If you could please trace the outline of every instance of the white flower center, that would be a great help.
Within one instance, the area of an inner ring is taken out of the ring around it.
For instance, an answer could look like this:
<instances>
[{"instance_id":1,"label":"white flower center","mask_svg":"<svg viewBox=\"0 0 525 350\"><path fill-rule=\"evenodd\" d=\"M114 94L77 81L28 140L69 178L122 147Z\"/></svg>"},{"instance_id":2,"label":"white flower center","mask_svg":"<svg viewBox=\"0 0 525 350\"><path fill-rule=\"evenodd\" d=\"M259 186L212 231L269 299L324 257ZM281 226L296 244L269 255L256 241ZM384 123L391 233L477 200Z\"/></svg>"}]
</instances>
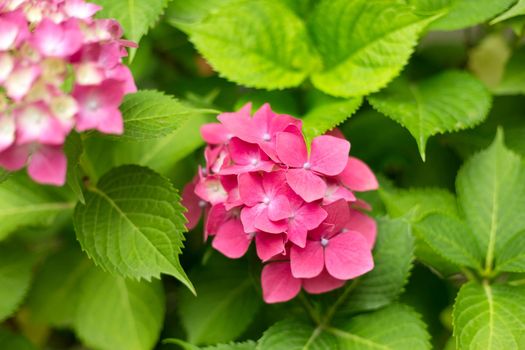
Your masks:
<instances>
[{"instance_id":1,"label":"white flower center","mask_svg":"<svg viewBox=\"0 0 525 350\"><path fill-rule=\"evenodd\" d=\"M264 133L262 139L263 137L263 140L268 142L269 141L271 140L271 137L269 133Z\"/></svg>"},{"instance_id":2,"label":"white flower center","mask_svg":"<svg viewBox=\"0 0 525 350\"><path fill-rule=\"evenodd\" d=\"M250 164L254 166L258 164L258 160L254 158L255 159L251 159Z\"/></svg>"},{"instance_id":3,"label":"white flower center","mask_svg":"<svg viewBox=\"0 0 525 350\"><path fill-rule=\"evenodd\" d=\"M264 196L263 203L267 205L270 203L270 198L266 196L265 198Z\"/></svg>"},{"instance_id":4,"label":"white flower center","mask_svg":"<svg viewBox=\"0 0 525 350\"><path fill-rule=\"evenodd\" d=\"M207 202L203 200L201 200L198 202L198 206L201 208L203 208L207 206Z\"/></svg>"},{"instance_id":5,"label":"white flower center","mask_svg":"<svg viewBox=\"0 0 525 350\"><path fill-rule=\"evenodd\" d=\"M305 162L303 165L303 168L307 170L309 170L311 168L311 164L309 162Z\"/></svg>"},{"instance_id":6,"label":"white flower center","mask_svg":"<svg viewBox=\"0 0 525 350\"><path fill-rule=\"evenodd\" d=\"M325 247L328 245L329 241L328 239L324 238L322 238L321 240L321 244L324 248Z\"/></svg>"},{"instance_id":7,"label":"white flower center","mask_svg":"<svg viewBox=\"0 0 525 350\"><path fill-rule=\"evenodd\" d=\"M99 104L97 100L95 99L90 99L86 104L86 108L91 111L93 112L97 110L99 108Z\"/></svg>"}]
</instances>

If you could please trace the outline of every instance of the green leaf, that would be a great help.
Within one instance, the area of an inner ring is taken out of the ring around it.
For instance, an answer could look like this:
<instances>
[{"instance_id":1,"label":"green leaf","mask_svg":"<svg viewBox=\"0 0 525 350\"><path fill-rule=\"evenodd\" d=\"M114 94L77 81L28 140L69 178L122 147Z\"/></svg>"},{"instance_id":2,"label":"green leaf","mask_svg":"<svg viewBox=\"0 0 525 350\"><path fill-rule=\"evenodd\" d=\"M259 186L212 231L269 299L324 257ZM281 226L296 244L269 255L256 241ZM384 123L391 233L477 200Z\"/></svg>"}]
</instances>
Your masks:
<instances>
[{"instance_id":1,"label":"green leaf","mask_svg":"<svg viewBox=\"0 0 525 350\"><path fill-rule=\"evenodd\" d=\"M235 263L225 259L211 262L190 275L198 294L194 296L186 290L181 291L179 298L179 315L183 326L186 331L190 344L211 344L231 341L237 338L252 322L261 305L261 298L255 286L246 264Z\"/></svg>"},{"instance_id":2,"label":"green leaf","mask_svg":"<svg viewBox=\"0 0 525 350\"><path fill-rule=\"evenodd\" d=\"M380 349L387 350L422 350L431 349L430 341L430 337L426 329L426 325L421 320L419 315L410 308L404 305L394 304L376 312L360 315L349 320L340 325L336 328L328 328L328 332L338 337L341 350L376 350Z\"/></svg>"},{"instance_id":3,"label":"green leaf","mask_svg":"<svg viewBox=\"0 0 525 350\"><path fill-rule=\"evenodd\" d=\"M95 180L114 167L126 164L135 164L148 167L166 176L172 175L177 162L189 155L204 144L200 132L200 127L204 124L213 121L211 117L202 114L198 114L188 120L178 129L172 133L159 139L149 140L133 141L129 142L111 138L103 137L90 137L85 142L85 152L82 160L84 167L89 169Z\"/></svg>"},{"instance_id":4,"label":"green leaf","mask_svg":"<svg viewBox=\"0 0 525 350\"><path fill-rule=\"evenodd\" d=\"M320 104L311 109L303 118L303 132L307 138L310 140L317 136L321 135L328 131L333 129L342 123L356 112L364 100L360 97L345 100L337 99L332 99L328 102Z\"/></svg>"},{"instance_id":5,"label":"green leaf","mask_svg":"<svg viewBox=\"0 0 525 350\"><path fill-rule=\"evenodd\" d=\"M360 278L356 288L350 295L347 302L341 308L341 312L348 313L352 313L380 308L390 303L400 295L408 279L412 265L414 245L413 238L411 232L410 225L404 219L391 219L383 218L378 220L378 233L376 245L373 252L375 266L373 270Z\"/></svg>"},{"instance_id":6,"label":"green leaf","mask_svg":"<svg viewBox=\"0 0 525 350\"><path fill-rule=\"evenodd\" d=\"M314 328L313 325L303 320L292 319L278 322L265 331L258 343L256 349L259 350L280 350L284 349L289 350L328 350L342 350L339 346L338 341L336 337L323 331L320 327Z\"/></svg>"},{"instance_id":7,"label":"green leaf","mask_svg":"<svg viewBox=\"0 0 525 350\"><path fill-rule=\"evenodd\" d=\"M492 269L494 260L499 254L506 242L518 232L525 230L525 219L522 214L525 210L525 167L523 159L505 147L503 139L503 132L499 131L495 140L489 148L475 155L468 160L459 171L456 181L456 187L460 206L472 231L478 240L481 250L486 257L485 266L488 273Z\"/></svg>"},{"instance_id":8,"label":"green leaf","mask_svg":"<svg viewBox=\"0 0 525 350\"><path fill-rule=\"evenodd\" d=\"M95 2L104 8L96 16L100 18L114 18L123 26L125 37L137 43L159 19L168 3L169 0L95 0ZM131 57L133 57L135 50L132 50Z\"/></svg>"},{"instance_id":9,"label":"green leaf","mask_svg":"<svg viewBox=\"0 0 525 350\"><path fill-rule=\"evenodd\" d=\"M74 215L74 221L77 237L82 247L96 264L109 271L126 277L150 279L154 277L159 279L161 273L167 273L177 278L193 291L191 283L180 265L178 257L183 246L185 227L184 209L181 205L177 191L168 180L149 169L137 166L129 165L113 169L101 178L98 184L90 186L86 195L86 205L78 203Z\"/></svg>"},{"instance_id":10,"label":"green leaf","mask_svg":"<svg viewBox=\"0 0 525 350\"><path fill-rule=\"evenodd\" d=\"M379 193L389 215L394 218L404 216L408 216L411 221L418 222L426 216L433 213L441 213L456 216L458 215L457 205L455 196L447 190L438 188L422 188L400 189L390 189L380 188Z\"/></svg>"},{"instance_id":11,"label":"green leaf","mask_svg":"<svg viewBox=\"0 0 525 350\"><path fill-rule=\"evenodd\" d=\"M416 140L423 160L425 159L425 149L428 138L434 134L460 130L474 126L482 122L486 117L491 106L491 95L481 82L466 72L454 71L447 71L417 83L411 83L403 78L398 79L381 92L369 97L370 102L374 108L407 128Z\"/></svg>"},{"instance_id":12,"label":"green leaf","mask_svg":"<svg viewBox=\"0 0 525 350\"><path fill-rule=\"evenodd\" d=\"M57 215L74 207L74 203L65 200L53 189L36 184L23 173L20 172L9 176L8 180L0 184L0 240L4 239L10 233L21 227L34 226L41 226L51 224Z\"/></svg>"},{"instance_id":13,"label":"green leaf","mask_svg":"<svg viewBox=\"0 0 525 350\"><path fill-rule=\"evenodd\" d=\"M517 0L478 0L474 1L466 0L404 0L413 6L417 12L427 15L445 10L446 14L431 24L430 28L434 30L456 30L475 25L489 20L509 8Z\"/></svg>"},{"instance_id":14,"label":"green leaf","mask_svg":"<svg viewBox=\"0 0 525 350\"><path fill-rule=\"evenodd\" d=\"M419 315L404 305L395 304L378 311L357 316L335 326L325 325L316 327L304 321L298 320L287 320L279 322L268 329L258 343L257 350L279 350L283 349L292 350L370 350L380 349L387 350L423 350L430 349L429 337L425 325L420 319Z\"/></svg>"},{"instance_id":15,"label":"green leaf","mask_svg":"<svg viewBox=\"0 0 525 350\"><path fill-rule=\"evenodd\" d=\"M502 78L494 89L494 93L502 95L510 95L525 94L525 48L521 47L514 51L505 66Z\"/></svg>"},{"instance_id":16,"label":"green leaf","mask_svg":"<svg viewBox=\"0 0 525 350\"><path fill-rule=\"evenodd\" d=\"M525 15L525 0L518 0L513 7L503 13L502 14L491 21L490 24L495 24L506 20L514 17L521 16Z\"/></svg>"},{"instance_id":17,"label":"green leaf","mask_svg":"<svg viewBox=\"0 0 525 350\"><path fill-rule=\"evenodd\" d=\"M94 267L76 246L64 250L55 255L51 256L43 265L37 274L28 298L28 306L33 320L40 324L48 324L58 327L70 326L74 322L79 301L80 295L83 289L83 283L85 276Z\"/></svg>"},{"instance_id":18,"label":"green leaf","mask_svg":"<svg viewBox=\"0 0 525 350\"><path fill-rule=\"evenodd\" d=\"M503 246L500 253L496 257L496 271L519 272L525 272L525 231L519 232Z\"/></svg>"},{"instance_id":19,"label":"green leaf","mask_svg":"<svg viewBox=\"0 0 525 350\"><path fill-rule=\"evenodd\" d=\"M130 350L151 350L158 339L164 318L165 298L161 283L158 279L151 282L142 281L137 282L103 272L99 269L91 269L90 273L85 277L84 288L80 296L74 327L77 334L82 341L90 347L105 350L125 349Z\"/></svg>"},{"instance_id":20,"label":"green leaf","mask_svg":"<svg viewBox=\"0 0 525 350\"><path fill-rule=\"evenodd\" d=\"M414 15L409 7L398 2L383 0L325 0L320 2L310 19L309 25L313 40L323 60L323 71L313 74L312 81L315 87L331 95L342 97L361 96L377 91L382 88L398 75L407 62L413 51L420 33L428 23L430 19L423 19Z\"/></svg>"},{"instance_id":21,"label":"green leaf","mask_svg":"<svg viewBox=\"0 0 525 350\"><path fill-rule=\"evenodd\" d=\"M252 341L248 341L240 343L218 344L218 345L203 347L199 347L179 339L167 339L162 342L168 344L172 344L179 345L182 349L187 350L256 350L256 343Z\"/></svg>"},{"instance_id":22,"label":"green leaf","mask_svg":"<svg viewBox=\"0 0 525 350\"><path fill-rule=\"evenodd\" d=\"M482 285L475 282L470 282L462 287L456 299L453 315L454 319L454 334L457 340L457 349L510 350L522 349L520 339L525 332L525 289L521 287L512 287L504 285L490 285L486 282Z\"/></svg>"},{"instance_id":23,"label":"green leaf","mask_svg":"<svg viewBox=\"0 0 525 350\"><path fill-rule=\"evenodd\" d=\"M19 335L11 333L11 332L0 327L0 348L7 350L37 350L37 348L30 343L27 339Z\"/></svg>"},{"instance_id":24,"label":"green leaf","mask_svg":"<svg viewBox=\"0 0 525 350\"><path fill-rule=\"evenodd\" d=\"M311 47L304 23L286 6L277 1L267 0L259 1L237 1L220 7L215 11L206 16L199 22L185 28L189 33L190 39L201 53L220 74L230 80L243 85L251 87L270 89L280 89L299 85L318 64L318 59L314 51ZM237 60L231 57L236 57L242 60L242 64Z\"/></svg>"},{"instance_id":25,"label":"green leaf","mask_svg":"<svg viewBox=\"0 0 525 350\"><path fill-rule=\"evenodd\" d=\"M239 0L202 0L195 2L190 2L186 0L171 0L168 8L167 15L171 23L175 26L179 26L186 29L185 25L198 23L204 19L209 13L217 11L222 6Z\"/></svg>"},{"instance_id":26,"label":"green leaf","mask_svg":"<svg viewBox=\"0 0 525 350\"><path fill-rule=\"evenodd\" d=\"M482 255L475 237L465 223L460 220L453 217L441 214L433 214L428 216L420 222L415 225L415 229L420 237L439 254L451 262L460 266L466 266L481 270Z\"/></svg>"},{"instance_id":27,"label":"green leaf","mask_svg":"<svg viewBox=\"0 0 525 350\"><path fill-rule=\"evenodd\" d=\"M31 254L18 244L10 243L4 243L0 245L0 323L14 312L24 298L29 288L32 276L32 272L33 258Z\"/></svg>"},{"instance_id":28,"label":"green leaf","mask_svg":"<svg viewBox=\"0 0 525 350\"><path fill-rule=\"evenodd\" d=\"M205 111L189 107L172 97L161 92L152 90L145 90L132 94L126 95L123 103L120 108L124 119L125 133L119 138L134 140L144 140L160 138L170 134L181 127L190 118Z\"/></svg>"},{"instance_id":29,"label":"green leaf","mask_svg":"<svg viewBox=\"0 0 525 350\"><path fill-rule=\"evenodd\" d=\"M82 172L79 167L80 158L83 152L83 148L82 141L79 134L75 132L71 132L68 136L64 145L64 151L67 157L67 181L66 181L68 185L81 203L85 204L85 200L81 184L81 174Z\"/></svg>"}]
</instances>

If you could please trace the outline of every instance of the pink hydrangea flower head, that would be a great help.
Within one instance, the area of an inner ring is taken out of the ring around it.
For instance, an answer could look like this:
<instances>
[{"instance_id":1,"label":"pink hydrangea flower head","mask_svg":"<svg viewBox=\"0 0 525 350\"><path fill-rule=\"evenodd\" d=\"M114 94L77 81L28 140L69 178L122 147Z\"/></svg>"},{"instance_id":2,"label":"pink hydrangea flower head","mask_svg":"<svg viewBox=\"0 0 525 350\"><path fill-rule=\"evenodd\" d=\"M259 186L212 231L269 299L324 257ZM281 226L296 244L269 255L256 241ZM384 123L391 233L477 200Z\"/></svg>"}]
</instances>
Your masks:
<instances>
[{"instance_id":1,"label":"pink hydrangea flower head","mask_svg":"<svg viewBox=\"0 0 525 350\"><path fill-rule=\"evenodd\" d=\"M47 1L25 0L0 1L0 166L12 171L27 167L28 174L37 182L54 185L62 185L65 181L67 163L63 151L63 144L68 134L74 129L82 131L95 129L103 133L119 134L123 133L123 123L119 108L124 95L137 90L130 71L122 62L122 58L127 55L126 47L135 45L122 39L122 27L114 20L94 19L95 13L100 10L100 6L81 0L59 0ZM72 92L70 86L66 82L73 81Z\"/></svg>"},{"instance_id":2,"label":"pink hydrangea flower head","mask_svg":"<svg viewBox=\"0 0 525 350\"><path fill-rule=\"evenodd\" d=\"M183 202L187 207L188 228L194 227L202 212L202 207L212 206L205 216L204 238L212 237L212 247L228 257L236 259L246 255L253 241L258 258L265 264L262 270L261 281L264 300L268 303L284 302L294 298L302 289L311 294L324 293L341 287L349 280L367 273L374 265L372 255L377 229L376 222L362 211L369 205L355 196L353 191L365 191L377 188L377 181L371 171L363 162L349 156L350 144L339 131L314 138L309 151L301 131L301 121L290 116L274 113L267 103L251 116L251 103L236 112L223 113L218 116L219 123L211 123L201 127L201 134L207 145L204 152L205 164L199 170L199 174L183 190Z\"/></svg>"}]
</instances>

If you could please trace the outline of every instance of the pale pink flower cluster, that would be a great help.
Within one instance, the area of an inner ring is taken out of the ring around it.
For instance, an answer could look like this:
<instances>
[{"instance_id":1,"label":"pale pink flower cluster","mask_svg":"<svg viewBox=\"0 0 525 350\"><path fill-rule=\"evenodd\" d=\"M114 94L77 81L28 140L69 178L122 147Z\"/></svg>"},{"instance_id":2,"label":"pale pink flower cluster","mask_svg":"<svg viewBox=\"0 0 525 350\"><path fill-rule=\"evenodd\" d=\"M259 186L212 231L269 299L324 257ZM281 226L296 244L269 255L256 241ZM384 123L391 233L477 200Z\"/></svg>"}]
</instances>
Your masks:
<instances>
[{"instance_id":1,"label":"pale pink flower cluster","mask_svg":"<svg viewBox=\"0 0 525 350\"><path fill-rule=\"evenodd\" d=\"M309 293L323 293L340 287L348 281L373 269L372 249L374 245L377 229L375 221L362 211L371 209L366 203L356 198L353 192L375 190L378 186L377 179L365 163L353 157L349 157L350 145L338 131L313 138L309 151L303 136L301 120L286 115L274 113L267 103L251 116L251 104L234 113L223 113L218 116L219 123L205 124L200 131L208 144L205 150L206 166L200 169L193 182L187 185L183 192L183 203L187 208L188 229L195 227L201 214L205 213L205 239L213 235L212 246L227 257L238 258L244 255L253 240L259 258L265 263L261 278L264 300L269 303L288 301L295 297L303 287Z\"/></svg>"},{"instance_id":2,"label":"pale pink flower cluster","mask_svg":"<svg viewBox=\"0 0 525 350\"><path fill-rule=\"evenodd\" d=\"M0 0L0 166L10 171L18 170L26 166L29 174L36 182L63 186L66 176L67 161L63 151L63 145L68 134L75 128L78 132L95 129L103 133L118 134L123 133L123 120L118 108L125 94L136 91L133 78L128 68L122 64L122 57L127 55L125 47L134 45L122 39L122 28L116 20L92 18L101 7L81 0Z\"/></svg>"}]
</instances>

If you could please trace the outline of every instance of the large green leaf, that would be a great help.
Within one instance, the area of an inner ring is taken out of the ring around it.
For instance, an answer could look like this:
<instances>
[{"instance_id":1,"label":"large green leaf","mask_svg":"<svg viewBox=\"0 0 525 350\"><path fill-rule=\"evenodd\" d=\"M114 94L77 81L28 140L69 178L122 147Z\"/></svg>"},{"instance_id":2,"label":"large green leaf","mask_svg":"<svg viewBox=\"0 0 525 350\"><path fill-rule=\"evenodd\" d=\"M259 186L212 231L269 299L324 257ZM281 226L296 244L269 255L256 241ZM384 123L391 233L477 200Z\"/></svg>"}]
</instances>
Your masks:
<instances>
[{"instance_id":1,"label":"large green leaf","mask_svg":"<svg viewBox=\"0 0 525 350\"><path fill-rule=\"evenodd\" d=\"M496 257L496 271L519 272L525 272L525 231L519 232L503 246L500 252Z\"/></svg>"},{"instance_id":2,"label":"large green leaf","mask_svg":"<svg viewBox=\"0 0 525 350\"><path fill-rule=\"evenodd\" d=\"M486 258L485 265L486 271L490 272L493 267L494 258L498 256L502 249L509 239L519 232L525 230L525 218L523 214L525 210L525 165L521 157L506 148L504 144L502 132L498 132L495 140L489 148L475 155L467 161L458 173L456 184L459 204L469 224L479 243L481 250Z\"/></svg>"},{"instance_id":3,"label":"large green leaf","mask_svg":"<svg viewBox=\"0 0 525 350\"><path fill-rule=\"evenodd\" d=\"M80 296L74 327L79 338L87 345L96 349L107 350L123 349L130 350L149 350L153 348L159 336L164 317L165 299L162 285L159 280L137 282L103 272L99 269L92 269L85 279L85 284Z\"/></svg>"},{"instance_id":4,"label":"large green leaf","mask_svg":"<svg viewBox=\"0 0 525 350\"><path fill-rule=\"evenodd\" d=\"M75 246L58 253L52 256L46 261L37 274L28 298L28 305L31 315L32 320L40 324L48 324L60 327L72 325L75 319L80 296L83 291L85 275L94 267L90 261L83 255L79 249Z\"/></svg>"},{"instance_id":5,"label":"large green leaf","mask_svg":"<svg viewBox=\"0 0 525 350\"><path fill-rule=\"evenodd\" d=\"M35 226L41 226L51 224L54 219L59 213L70 210L74 207L74 204L66 200L59 195L52 189L36 184L23 173L18 173L9 176L7 180L0 184L0 241L13 231L20 227Z\"/></svg>"},{"instance_id":6,"label":"large green leaf","mask_svg":"<svg viewBox=\"0 0 525 350\"><path fill-rule=\"evenodd\" d=\"M408 216L412 222L416 222L422 219L426 216L433 213L442 213L457 217L458 213L456 199L454 195L445 189L435 188L388 189L380 188L379 193L389 215L394 218L402 216Z\"/></svg>"},{"instance_id":7,"label":"large green leaf","mask_svg":"<svg viewBox=\"0 0 525 350\"><path fill-rule=\"evenodd\" d=\"M475 25L484 22L493 18L510 7L517 0L438 0L404 0L414 7L416 11L426 15L438 12L447 12L444 16L433 23L430 28L436 30L455 30Z\"/></svg>"},{"instance_id":8,"label":"large green leaf","mask_svg":"<svg viewBox=\"0 0 525 350\"><path fill-rule=\"evenodd\" d=\"M85 205L79 203L75 209L74 220L77 237L82 247L94 261L98 265L109 271L126 277L150 279L154 277L159 279L161 273L167 273L177 278L193 291L191 283L180 265L178 257L183 246L185 227L184 209L180 203L180 198L176 190L168 180L149 169L130 165L114 169L102 177L98 184L89 186Z\"/></svg>"},{"instance_id":9,"label":"large green leaf","mask_svg":"<svg viewBox=\"0 0 525 350\"><path fill-rule=\"evenodd\" d=\"M484 120L488 114L491 104L491 95L481 82L466 72L454 71L447 71L417 83L411 83L403 77L398 79L381 92L369 97L370 103L379 111L407 128L416 140L422 157L424 159L427 140L430 136L440 133L460 130L475 126Z\"/></svg>"},{"instance_id":10,"label":"large green leaf","mask_svg":"<svg viewBox=\"0 0 525 350\"><path fill-rule=\"evenodd\" d=\"M422 237L429 246L442 256L458 266L466 266L481 270L481 262L483 257L475 237L466 224L462 221L451 216L440 214L433 214L428 216L420 222L415 225L415 229L418 233L418 237Z\"/></svg>"},{"instance_id":11,"label":"large green leaf","mask_svg":"<svg viewBox=\"0 0 525 350\"><path fill-rule=\"evenodd\" d=\"M512 287L504 285L490 285L486 282L482 285L475 282L470 282L462 287L456 299L453 315L454 319L454 333L457 340L457 349L510 350L523 349L522 337L525 332L525 287Z\"/></svg>"},{"instance_id":12,"label":"large green leaf","mask_svg":"<svg viewBox=\"0 0 525 350\"><path fill-rule=\"evenodd\" d=\"M140 40L157 21L162 14L169 0L95 0L95 2L104 8L96 16L103 18L113 18L117 19L124 29L124 33L125 37L138 43Z\"/></svg>"},{"instance_id":13,"label":"large green leaf","mask_svg":"<svg viewBox=\"0 0 525 350\"><path fill-rule=\"evenodd\" d=\"M0 246L0 322L13 313L22 301L28 291L32 275L32 268L33 258L30 253L17 244L11 243L2 243Z\"/></svg>"},{"instance_id":14,"label":"large green leaf","mask_svg":"<svg viewBox=\"0 0 525 350\"><path fill-rule=\"evenodd\" d=\"M411 224L417 223L425 217L433 213L440 213L455 217L458 216L457 202L455 196L447 190L438 188L387 189L383 188L378 191L390 217L397 217L404 216L411 221ZM422 262L431 267L442 275L447 276L457 272L458 268L433 250L427 242L419 236L417 229L413 232L416 240L415 256Z\"/></svg>"},{"instance_id":15,"label":"large green leaf","mask_svg":"<svg viewBox=\"0 0 525 350\"><path fill-rule=\"evenodd\" d=\"M430 341L430 337L427 332L425 323L421 321L420 316L407 306L398 304L394 304L376 312L360 315L341 324L336 328L328 328L328 332L338 337L341 350L376 350L380 349L385 350L420 350L431 349Z\"/></svg>"},{"instance_id":16,"label":"large green leaf","mask_svg":"<svg viewBox=\"0 0 525 350\"><path fill-rule=\"evenodd\" d=\"M387 350L423 350L430 349L429 337L424 324L416 313L406 306L395 304L378 311L357 316L332 326L326 324L316 327L304 321L296 320L287 320L279 322L268 329L258 343L257 350L279 350L283 349L292 350L372 350L380 349Z\"/></svg>"},{"instance_id":17,"label":"large green leaf","mask_svg":"<svg viewBox=\"0 0 525 350\"><path fill-rule=\"evenodd\" d=\"M374 260L375 266L373 270L359 279L356 289L349 296L348 300L341 308L341 312L349 313L380 308L390 303L400 295L408 279L412 265L414 244L409 223L405 220L401 219L391 219L383 218L378 221L378 235L376 245L374 249Z\"/></svg>"},{"instance_id":18,"label":"large green leaf","mask_svg":"<svg viewBox=\"0 0 525 350\"><path fill-rule=\"evenodd\" d=\"M303 131L306 137L310 139L323 134L328 131L333 129L344 122L348 118L354 114L358 110L364 100L359 97L344 100L340 99L335 99L317 105L309 111L303 118Z\"/></svg>"},{"instance_id":19,"label":"large green leaf","mask_svg":"<svg viewBox=\"0 0 525 350\"><path fill-rule=\"evenodd\" d=\"M518 0L513 7L506 11L496 18L491 21L491 24L493 24L501 22L514 17L520 16L524 16L525 14L525 0Z\"/></svg>"},{"instance_id":20,"label":"large green leaf","mask_svg":"<svg viewBox=\"0 0 525 350\"><path fill-rule=\"evenodd\" d=\"M251 1L236 1L220 7L206 16L200 21L184 27L196 47L217 71L226 78L235 82L246 86L270 89L277 89L299 85L318 64L318 59L314 51L311 47L305 26L292 10L280 2L271 0Z\"/></svg>"},{"instance_id":21,"label":"large green leaf","mask_svg":"<svg viewBox=\"0 0 525 350\"><path fill-rule=\"evenodd\" d=\"M284 349L289 350L344 350L339 347L338 339L333 335L326 333L319 327L316 328L311 324L303 320L292 319L278 322L265 331L256 348L258 350L280 350Z\"/></svg>"},{"instance_id":22,"label":"large green leaf","mask_svg":"<svg viewBox=\"0 0 525 350\"><path fill-rule=\"evenodd\" d=\"M125 99L120 108L124 118L125 132L120 138L135 140L144 140L160 138L169 134L181 127L190 118L198 114L202 114L202 110L194 108L184 104L172 97L161 92L150 90L144 90L133 94L126 95Z\"/></svg>"},{"instance_id":23,"label":"large green leaf","mask_svg":"<svg viewBox=\"0 0 525 350\"><path fill-rule=\"evenodd\" d=\"M190 342L194 344L211 344L231 341L238 337L252 322L261 304L261 298L255 287L253 280L246 265L232 262L225 259L221 259L201 268L190 275L197 291L197 297L185 290L181 292L179 302L179 315Z\"/></svg>"},{"instance_id":24,"label":"large green leaf","mask_svg":"<svg viewBox=\"0 0 525 350\"><path fill-rule=\"evenodd\" d=\"M400 3L386 0L325 0L320 2L310 19L309 25L313 40L323 60L323 70L312 75L312 83L319 89L329 94L342 97L359 96L365 95L380 89L397 76L407 62L416 44L419 34L428 23L430 19L423 19L414 15L409 7Z\"/></svg>"},{"instance_id":25,"label":"large green leaf","mask_svg":"<svg viewBox=\"0 0 525 350\"><path fill-rule=\"evenodd\" d=\"M5 170L2 168L0 168L0 184L6 180L7 180L7 177L8 179L10 173Z\"/></svg>"}]
</instances>

